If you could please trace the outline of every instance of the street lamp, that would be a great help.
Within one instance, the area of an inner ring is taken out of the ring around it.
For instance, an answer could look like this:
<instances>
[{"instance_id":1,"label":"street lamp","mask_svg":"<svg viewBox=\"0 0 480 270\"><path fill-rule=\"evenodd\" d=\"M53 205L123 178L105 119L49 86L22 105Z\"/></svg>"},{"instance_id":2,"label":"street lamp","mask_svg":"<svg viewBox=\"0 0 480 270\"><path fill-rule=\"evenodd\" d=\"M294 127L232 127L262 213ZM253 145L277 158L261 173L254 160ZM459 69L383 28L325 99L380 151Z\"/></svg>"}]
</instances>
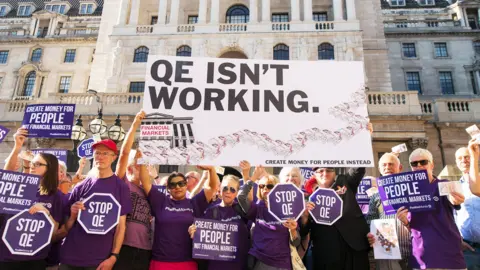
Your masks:
<instances>
[{"instance_id":1,"label":"street lamp","mask_svg":"<svg viewBox=\"0 0 480 270\"><path fill-rule=\"evenodd\" d=\"M99 109L97 118L90 122L89 127L89 128L93 135L94 134L104 134L107 130L107 123L103 120L103 116L102 109Z\"/></svg>"},{"instance_id":2,"label":"street lamp","mask_svg":"<svg viewBox=\"0 0 480 270\"><path fill-rule=\"evenodd\" d=\"M124 140L125 134L125 132L121 125L120 115L117 115L117 117L113 126L110 127L108 131L108 137L112 140L116 142L120 142Z\"/></svg>"},{"instance_id":3,"label":"street lamp","mask_svg":"<svg viewBox=\"0 0 480 270\"><path fill-rule=\"evenodd\" d=\"M87 135L85 128L83 126L81 116L80 114L79 116L76 120L76 122L74 126L72 128L71 139L74 141L83 141Z\"/></svg>"}]
</instances>

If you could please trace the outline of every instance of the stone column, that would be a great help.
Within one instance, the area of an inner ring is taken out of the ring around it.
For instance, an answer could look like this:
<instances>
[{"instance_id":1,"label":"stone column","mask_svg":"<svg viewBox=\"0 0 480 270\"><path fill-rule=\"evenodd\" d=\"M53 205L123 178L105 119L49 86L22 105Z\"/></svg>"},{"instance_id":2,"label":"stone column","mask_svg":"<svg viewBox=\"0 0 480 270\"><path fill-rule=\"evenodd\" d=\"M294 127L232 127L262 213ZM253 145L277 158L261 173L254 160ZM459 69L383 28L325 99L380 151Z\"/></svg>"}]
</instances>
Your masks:
<instances>
[{"instance_id":1,"label":"stone column","mask_svg":"<svg viewBox=\"0 0 480 270\"><path fill-rule=\"evenodd\" d=\"M478 8L477 11L477 25L480 29L480 8Z\"/></svg>"},{"instance_id":2,"label":"stone column","mask_svg":"<svg viewBox=\"0 0 480 270\"><path fill-rule=\"evenodd\" d=\"M210 24L218 24L219 22L219 0L211 0L211 13Z\"/></svg>"},{"instance_id":3,"label":"stone column","mask_svg":"<svg viewBox=\"0 0 480 270\"><path fill-rule=\"evenodd\" d=\"M252 23L257 23L258 21L258 15L257 0L250 0L249 5L249 11L250 13L249 18L249 22Z\"/></svg>"},{"instance_id":4,"label":"stone column","mask_svg":"<svg viewBox=\"0 0 480 270\"><path fill-rule=\"evenodd\" d=\"M129 21L129 25L137 25L138 23L139 12L140 6L140 0L132 0L131 4L131 8Z\"/></svg>"},{"instance_id":5,"label":"stone column","mask_svg":"<svg viewBox=\"0 0 480 270\"><path fill-rule=\"evenodd\" d=\"M355 4L355 0L346 0L347 19L348 20L356 20L356 13Z\"/></svg>"},{"instance_id":6,"label":"stone column","mask_svg":"<svg viewBox=\"0 0 480 270\"><path fill-rule=\"evenodd\" d=\"M270 15L271 17L270 10L270 0L262 0L262 22L265 23L269 23L271 22Z\"/></svg>"},{"instance_id":7,"label":"stone column","mask_svg":"<svg viewBox=\"0 0 480 270\"><path fill-rule=\"evenodd\" d=\"M157 25L165 25L166 21L167 4L167 0L159 0L159 6L158 10L159 10L158 14L158 18Z\"/></svg>"},{"instance_id":8,"label":"stone column","mask_svg":"<svg viewBox=\"0 0 480 270\"><path fill-rule=\"evenodd\" d=\"M198 23L200 24L204 24L206 23L207 9L207 0L199 0L199 12Z\"/></svg>"},{"instance_id":9,"label":"stone column","mask_svg":"<svg viewBox=\"0 0 480 270\"><path fill-rule=\"evenodd\" d=\"M171 0L171 4L170 15L169 25L177 25L178 23L178 16L180 5L180 0Z\"/></svg>"},{"instance_id":10,"label":"stone column","mask_svg":"<svg viewBox=\"0 0 480 270\"><path fill-rule=\"evenodd\" d=\"M312 21L313 19L312 0L305 0L303 1L304 5L304 21L309 22L307 21Z\"/></svg>"},{"instance_id":11,"label":"stone column","mask_svg":"<svg viewBox=\"0 0 480 270\"><path fill-rule=\"evenodd\" d=\"M33 17L31 17L31 20L29 30L29 35L32 36L36 36L36 33L35 32L37 19Z\"/></svg>"},{"instance_id":12,"label":"stone column","mask_svg":"<svg viewBox=\"0 0 480 270\"><path fill-rule=\"evenodd\" d=\"M291 0L291 21L293 22L300 21L300 13L299 4L299 0Z\"/></svg>"},{"instance_id":13,"label":"stone column","mask_svg":"<svg viewBox=\"0 0 480 270\"><path fill-rule=\"evenodd\" d=\"M342 0L333 0L333 5L334 21L339 21L344 20L343 17L343 7Z\"/></svg>"},{"instance_id":14,"label":"stone column","mask_svg":"<svg viewBox=\"0 0 480 270\"><path fill-rule=\"evenodd\" d=\"M125 25L126 23L128 11L128 8L129 0L122 0L120 6L120 8L117 20L117 25Z\"/></svg>"}]
</instances>

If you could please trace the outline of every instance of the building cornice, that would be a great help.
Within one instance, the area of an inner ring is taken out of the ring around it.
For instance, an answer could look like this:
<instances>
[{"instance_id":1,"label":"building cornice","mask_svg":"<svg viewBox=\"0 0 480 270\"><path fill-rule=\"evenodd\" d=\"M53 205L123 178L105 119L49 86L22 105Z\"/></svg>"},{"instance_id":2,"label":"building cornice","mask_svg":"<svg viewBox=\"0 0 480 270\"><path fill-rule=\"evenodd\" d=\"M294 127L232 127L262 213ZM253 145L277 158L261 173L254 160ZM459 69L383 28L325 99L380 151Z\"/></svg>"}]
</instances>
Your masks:
<instances>
[{"instance_id":1,"label":"building cornice","mask_svg":"<svg viewBox=\"0 0 480 270\"><path fill-rule=\"evenodd\" d=\"M423 36L480 36L480 32L478 31L444 31L440 32L385 32L385 36L386 38L391 37L401 37L410 36L414 37Z\"/></svg>"},{"instance_id":2,"label":"building cornice","mask_svg":"<svg viewBox=\"0 0 480 270\"><path fill-rule=\"evenodd\" d=\"M97 40L97 36L92 36L90 37L66 37L44 38L30 38L8 39L0 39L0 44L33 44L31 43L38 44L46 44L62 42L70 42L74 43L83 42L87 43L96 42Z\"/></svg>"}]
</instances>

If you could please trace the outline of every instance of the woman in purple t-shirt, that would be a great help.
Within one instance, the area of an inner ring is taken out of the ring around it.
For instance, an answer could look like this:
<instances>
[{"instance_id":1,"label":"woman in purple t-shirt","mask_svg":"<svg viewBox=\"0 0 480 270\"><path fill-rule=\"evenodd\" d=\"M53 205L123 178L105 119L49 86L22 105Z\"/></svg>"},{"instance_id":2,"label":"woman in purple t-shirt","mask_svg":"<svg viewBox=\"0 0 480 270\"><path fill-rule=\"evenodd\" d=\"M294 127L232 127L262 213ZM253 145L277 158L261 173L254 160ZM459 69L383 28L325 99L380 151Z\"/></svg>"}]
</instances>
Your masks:
<instances>
[{"instance_id":1,"label":"woman in purple t-shirt","mask_svg":"<svg viewBox=\"0 0 480 270\"><path fill-rule=\"evenodd\" d=\"M292 269L290 246L298 247L300 244L300 239L296 221L291 219L284 223L279 222L273 215L268 212L268 195L271 189L279 182L277 178L271 175L264 176L259 181L257 194L258 200L256 204L251 204L251 198L248 198L254 182L259 176L263 174L261 166L258 166L252 176L252 180L247 182L241 189L238 198L239 203L247 215L248 219L255 221L255 227L253 231L253 240L252 247L249 252L248 265L248 269L261 270L266 269L270 270L275 269L281 270L286 269Z\"/></svg>"},{"instance_id":2,"label":"woman in purple t-shirt","mask_svg":"<svg viewBox=\"0 0 480 270\"><path fill-rule=\"evenodd\" d=\"M220 204L212 206L207 209L203 218L217 220L225 222L236 222L239 226L239 231L238 256L235 261L216 261L214 260L208 261L208 270L221 270L225 269L234 270L241 270L246 269L247 254L249 247L248 231L247 226L248 220L241 216L245 216L239 204L235 200L240 187L240 182L237 176L231 175L227 175L222 178L220 192L222 197ZM196 230L196 226L193 223L189 228L189 233L192 239Z\"/></svg>"},{"instance_id":3,"label":"woman in purple t-shirt","mask_svg":"<svg viewBox=\"0 0 480 270\"><path fill-rule=\"evenodd\" d=\"M155 221L154 230L155 231L152 249L152 259L150 265L150 270L164 269L179 270L197 270L197 264L192 258L192 241L189 236L188 231L189 226L193 223L195 217L202 217L219 185L219 180L214 167L210 166L199 166L198 168L209 171L209 184L199 193L189 200L186 196L187 192L187 182L185 176L180 173L173 173L168 177L167 186L170 196L167 196L156 188L152 188L152 184L147 177L142 176L149 173L143 165L140 170L140 178L150 204Z\"/></svg>"},{"instance_id":4,"label":"woman in purple t-shirt","mask_svg":"<svg viewBox=\"0 0 480 270\"><path fill-rule=\"evenodd\" d=\"M63 206L62 193L57 189L58 183L58 160L54 155L43 153L36 154L31 162L30 173L40 177L39 191L37 193L37 203L30 208L29 213L34 214L41 211L45 212L54 224L54 234L58 228L58 225L62 218ZM46 266L46 258L50 250L50 245L45 247L33 256L13 255L6 246L3 241L0 241L0 269L5 270L27 269L32 270L44 270ZM25 128L21 128L14 134L15 143L14 147L7 160L4 170L13 170L17 161L19 152L20 152L28 132ZM13 216L8 214L0 214L0 235L3 235L7 220Z\"/></svg>"}]
</instances>

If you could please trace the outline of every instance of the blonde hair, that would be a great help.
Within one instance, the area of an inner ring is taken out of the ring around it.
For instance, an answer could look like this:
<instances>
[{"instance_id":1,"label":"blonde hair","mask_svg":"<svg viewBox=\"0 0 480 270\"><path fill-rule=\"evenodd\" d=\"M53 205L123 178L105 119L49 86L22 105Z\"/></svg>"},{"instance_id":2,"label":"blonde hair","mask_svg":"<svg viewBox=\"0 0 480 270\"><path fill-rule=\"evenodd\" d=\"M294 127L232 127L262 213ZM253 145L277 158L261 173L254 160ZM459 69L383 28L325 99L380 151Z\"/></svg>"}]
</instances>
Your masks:
<instances>
[{"instance_id":1,"label":"blonde hair","mask_svg":"<svg viewBox=\"0 0 480 270\"><path fill-rule=\"evenodd\" d=\"M433 164L433 157L430 151L427 150L422 148L417 148L410 154L409 158L409 162L411 162L413 157L416 156L425 156L429 162Z\"/></svg>"},{"instance_id":2,"label":"blonde hair","mask_svg":"<svg viewBox=\"0 0 480 270\"><path fill-rule=\"evenodd\" d=\"M275 185L279 184L279 179L276 177L272 175L266 175L268 176L263 177L267 179L266 184L271 184ZM265 200L265 198L263 198L262 193L260 188L258 188L257 191L257 198L263 200Z\"/></svg>"},{"instance_id":3,"label":"blonde hair","mask_svg":"<svg viewBox=\"0 0 480 270\"><path fill-rule=\"evenodd\" d=\"M240 187L240 181L238 177L234 175L225 175L224 177L223 175L222 182L225 181L231 180L231 181L235 182L235 183L237 186L237 191Z\"/></svg>"},{"instance_id":4,"label":"blonde hair","mask_svg":"<svg viewBox=\"0 0 480 270\"><path fill-rule=\"evenodd\" d=\"M64 174L65 173L67 172L67 167L65 163L65 162L58 160L58 164Z\"/></svg>"},{"instance_id":5,"label":"blonde hair","mask_svg":"<svg viewBox=\"0 0 480 270\"><path fill-rule=\"evenodd\" d=\"M305 180L303 176L299 167L283 167L279 174L279 178L281 183L283 183L286 181L287 175L293 171L297 171L299 176L300 182L300 186L302 186Z\"/></svg>"}]
</instances>

